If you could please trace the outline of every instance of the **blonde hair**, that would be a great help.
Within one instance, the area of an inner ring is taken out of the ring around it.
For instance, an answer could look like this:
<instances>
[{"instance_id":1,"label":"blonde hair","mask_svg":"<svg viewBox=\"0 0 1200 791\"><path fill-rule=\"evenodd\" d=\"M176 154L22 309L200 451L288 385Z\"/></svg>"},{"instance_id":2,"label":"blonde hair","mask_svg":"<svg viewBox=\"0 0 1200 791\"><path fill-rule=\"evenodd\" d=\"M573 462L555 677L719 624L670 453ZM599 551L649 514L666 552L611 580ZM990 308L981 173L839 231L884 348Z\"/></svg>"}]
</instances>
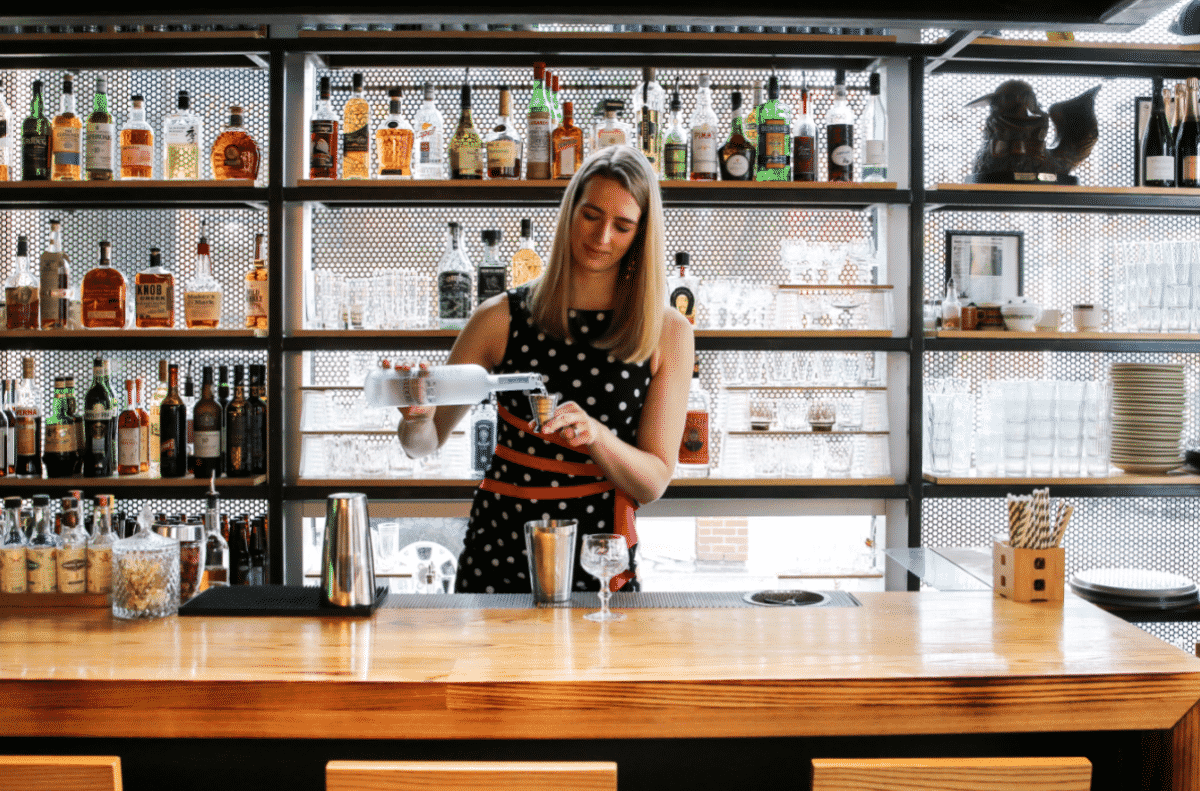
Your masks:
<instances>
[{"instance_id":1,"label":"blonde hair","mask_svg":"<svg viewBox=\"0 0 1200 791\"><path fill-rule=\"evenodd\" d=\"M661 195L656 174L644 154L629 146L618 145L603 148L589 156L567 186L560 208L552 246L544 273L532 286L531 315L540 328L558 338L571 339L568 322L569 301L573 283L571 260L572 215L592 177L610 178L622 185L639 205L641 212L635 238L621 264L614 291L613 317L607 332L593 344L628 363L642 362L650 358L657 347L662 328L666 286L664 273L665 251L664 224Z\"/></svg>"}]
</instances>

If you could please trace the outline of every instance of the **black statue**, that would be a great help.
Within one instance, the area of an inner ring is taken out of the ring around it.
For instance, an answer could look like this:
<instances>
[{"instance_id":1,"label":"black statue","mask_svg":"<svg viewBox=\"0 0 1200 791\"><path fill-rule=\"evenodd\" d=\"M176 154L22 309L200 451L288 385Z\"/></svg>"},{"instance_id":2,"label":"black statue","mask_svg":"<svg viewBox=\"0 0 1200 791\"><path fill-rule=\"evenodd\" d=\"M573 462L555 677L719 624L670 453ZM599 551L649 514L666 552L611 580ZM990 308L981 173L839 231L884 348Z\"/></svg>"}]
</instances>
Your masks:
<instances>
[{"instance_id":1,"label":"black statue","mask_svg":"<svg viewBox=\"0 0 1200 791\"><path fill-rule=\"evenodd\" d=\"M1098 126L1093 102L1101 86L1097 86L1072 99L1053 104L1047 113L1040 108L1031 85L1021 80L1007 80L993 92L969 103L968 108L988 104L990 113L985 126L985 141L976 155L972 175L967 179L974 183L1053 182L1063 184L1076 184L1078 179L1068 174L1087 157L1098 140ZM1052 148L1046 149L1045 139L1052 121L1057 137Z\"/></svg>"}]
</instances>

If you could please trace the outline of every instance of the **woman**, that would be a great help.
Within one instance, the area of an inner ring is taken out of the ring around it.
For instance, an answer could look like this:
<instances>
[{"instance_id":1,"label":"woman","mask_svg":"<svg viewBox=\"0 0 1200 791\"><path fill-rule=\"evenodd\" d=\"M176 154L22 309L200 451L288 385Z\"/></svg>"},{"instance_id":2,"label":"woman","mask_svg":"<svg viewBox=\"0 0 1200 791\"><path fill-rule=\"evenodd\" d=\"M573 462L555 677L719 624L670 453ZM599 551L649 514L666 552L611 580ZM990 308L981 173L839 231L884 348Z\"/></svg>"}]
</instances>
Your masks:
<instances>
[{"instance_id":1,"label":"woman","mask_svg":"<svg viewBox=\"0 0 1200 791\"><path fill-rule=\"evenodd\" d=\"M636 589L633 508L659 498L671 480L683 430L695 346L690 324L677 311L665 310L663 215L657 179L644 155L628 146L611 146L590 155L566 188L545 273L535 281L487 300L474 312L449 355L448 364L475 363L493 372L541 372L549 392L560 394L560 405L539 434L530 426L531 408L526 393L500 393L497 450L475 496L457 574L457 592L530 592L523 523L542 518L578 520L577 543L588 533L622 532L631 546L631 570L613 579L613 589ZM469 406L404 408L399 429L400 440L409 456L420 457L440 447ZM581 569L577 550L574 585L577 590L598 590L598 581Z\"/></svg>"}]
</instances>

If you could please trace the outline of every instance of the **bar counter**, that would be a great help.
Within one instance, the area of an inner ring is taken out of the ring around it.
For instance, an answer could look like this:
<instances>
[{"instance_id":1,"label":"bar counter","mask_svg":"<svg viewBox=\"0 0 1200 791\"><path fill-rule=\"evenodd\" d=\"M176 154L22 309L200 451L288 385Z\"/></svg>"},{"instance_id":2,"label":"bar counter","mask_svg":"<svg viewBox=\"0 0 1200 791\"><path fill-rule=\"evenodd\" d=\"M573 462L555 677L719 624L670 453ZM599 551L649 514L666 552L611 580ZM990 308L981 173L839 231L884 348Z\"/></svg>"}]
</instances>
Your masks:
<instances>
[{"instance_id":1,"label":"bar counter","mask_svg":"<svg viewBox=\"0 0 1200 791\"><path fill-rule=\"evenodd\" d=\"M1068 593L1065 606L1016 604L985 593L857 593L863 606L854 608L628 609L628 621L601 625L583 620L580 609L382 609L367 619L196 617L125 623L101 609L0 609L0 729L7 753L37 737L43 753L71 737L288 740L555 740L635 739L702 740L901 736L908 734L982 734L1160 732L1172 766L1160 787L1193 790L1200 786L1200 661Z\"/></svg>"}]
</instances>

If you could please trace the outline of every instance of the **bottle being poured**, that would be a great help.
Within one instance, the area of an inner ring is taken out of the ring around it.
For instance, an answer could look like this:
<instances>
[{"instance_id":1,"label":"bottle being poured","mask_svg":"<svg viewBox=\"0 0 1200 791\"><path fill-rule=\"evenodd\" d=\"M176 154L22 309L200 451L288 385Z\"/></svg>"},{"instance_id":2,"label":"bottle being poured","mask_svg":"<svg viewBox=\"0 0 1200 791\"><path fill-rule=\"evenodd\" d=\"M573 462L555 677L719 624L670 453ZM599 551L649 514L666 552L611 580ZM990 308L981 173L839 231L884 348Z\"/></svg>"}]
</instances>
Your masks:
<instances>
[{"instance_id":1,"label":"bottle being poured","mask_svg":"<svg viewBox=\"0 0 1200 791\"><path fill-rule=\"evenodd\" d=\"M385 360L368 375L364 383L364 395L367 406L375 408L386 407L433 406L449 404L475 404L487 398L494 392L519 390L547 395L542 376L536 373L490 374L481 365L467 364L431 366L402 371L392 368L389 361Z\"/></svg>"}]
</instances>

